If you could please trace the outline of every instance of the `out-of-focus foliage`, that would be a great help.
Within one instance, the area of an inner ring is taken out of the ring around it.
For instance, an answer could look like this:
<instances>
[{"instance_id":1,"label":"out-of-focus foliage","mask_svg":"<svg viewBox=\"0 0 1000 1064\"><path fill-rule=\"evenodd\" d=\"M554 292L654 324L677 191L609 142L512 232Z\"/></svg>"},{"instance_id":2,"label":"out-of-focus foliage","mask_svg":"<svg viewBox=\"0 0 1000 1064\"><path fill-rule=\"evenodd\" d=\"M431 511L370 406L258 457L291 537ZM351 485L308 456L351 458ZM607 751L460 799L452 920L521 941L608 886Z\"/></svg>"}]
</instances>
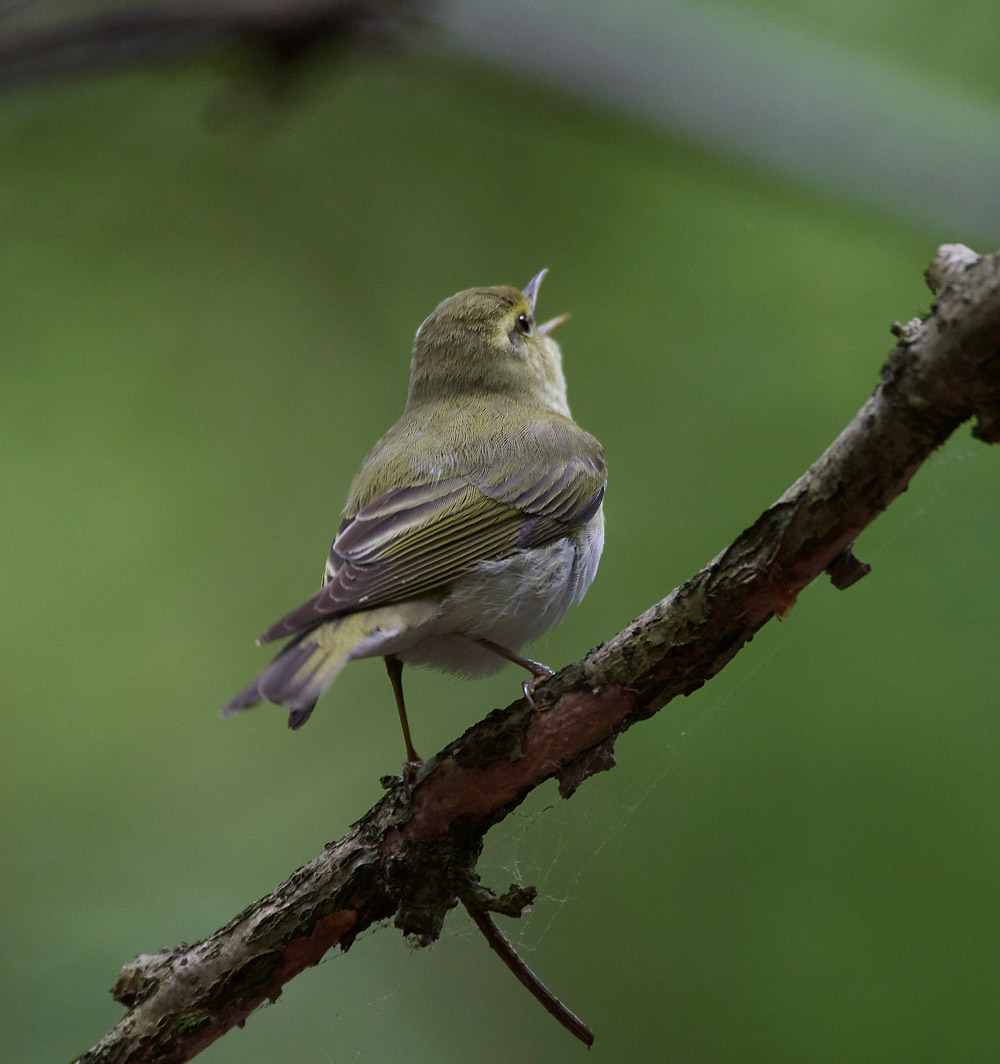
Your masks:
<instances>
[{"instance_id":1,"label":"out-of-focus foliage","mask_svg":"<svg viewBox=\"0 0 1000 1064\"><path fill-rule=\"evenodd\" d=\"M315 72L307 94L287 111L262 110L205 67L32 89L0 99L2 546L4 905L0 981L4 1059L29 1063L72 1058L122 1015L105 990L131 956L209 933L341 833L379 796L378 776L398 769L402 748L382 664L357 662L340 677L303 733L289 734L276 708L223 724L214 711L268 659L253 637L314 587L357 461L402 407L411 333L439 299L469 284L520 283L549 265L539 309L574 316L560 334L576 419L604 441L609 458L608 543L600 575L584 604L534 649L553 666L579 657L713 557L811 462L867 397L891 340L887 324L927 308L920 272L948 233L908 230L560 96L456 64L398 59ZM998 455L961 434L857 545L873 574L846 593L818 584L707 687L621 740L616 771L591 780L566 804L547 789L489 837L483 877L501 889L516 877L541 888L533 914L510 931L540 975L595 1028L601 1059L688 1062L990 1059L995 1052L1000 723L996 709L1000 552L996 542ZM457 912L439 944L417 953L388 928L292 982L280 1001L205 1052L203 1061L575 1061L582 1050L527 996ZM417 748L430 752L520 689L512 670L478 683L414 672L408 687Z\"/></svg>"}]
</instances>

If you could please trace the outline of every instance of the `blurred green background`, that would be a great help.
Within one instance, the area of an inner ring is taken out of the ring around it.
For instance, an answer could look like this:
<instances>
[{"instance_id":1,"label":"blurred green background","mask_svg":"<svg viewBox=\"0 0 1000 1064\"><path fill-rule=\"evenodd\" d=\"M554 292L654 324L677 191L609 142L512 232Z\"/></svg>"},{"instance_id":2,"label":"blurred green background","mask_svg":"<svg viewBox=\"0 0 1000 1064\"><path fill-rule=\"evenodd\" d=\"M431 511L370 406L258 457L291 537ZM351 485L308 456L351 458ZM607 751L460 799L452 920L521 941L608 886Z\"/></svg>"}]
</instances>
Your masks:
<instances>
[{"instance_id":1,"label":"blurred green background","mask_svg":"<svg viewBox=\"0 0 1000 1064\"><path fill-rule=\"evenodd\" d=\"M283 107L243 94L216 61L28 86L0 97L0 370L4 869L0 1025L5 1062L67 1061L99 1039L123 1014L107 990L133 955L206 936L337 837L380 796L378 777L400 768L399 729L381 662L358 662L342 674L303 733L291 734L273 706L225 723L215 711L269 660L255 635L314 589L356 464L403 406L412 332L440 299L467 285L524 282L548 265L539 312L574 316L560 336L576 419L603 441L609 458L608 539L600 574L585 603L534 649L555 667L580 657L713 557L821 452L869 395L892 340L887 327L928 308L921 275L939 243L962 240L990 252L1000 234L980 208L997 202L995 172L972 210L946 193L925 211L907 206L908 190L851 162L851 142L830 138L828 153L859 179L851 187L808 177L825 166L807 150L798 169L781 162L777 134L752 157L723 137L627 108L612 79L607 99L516 68L536 38L514 20L489 54L438 38L407 53L318 64ZM590 780L569 803L547 786L488 838L482 877L497 889L516 879L540 887L534 911L506 928L539 975L596 1030L595 1061L792 1062L996 1060L1000 937L1000 716L997 710L999 456L961 431L857 544L873 574L845 593L819 582L705 688L620 739L617 770ZM364 935L348 955L334 954L198 1058L210 1063L579 1061L585 1051L540 1010L456 911L435 947L415 952L389 927ZM854 94L856 63L900 89L877 106L919 129L925 95L956 103L934 121L962 139L961 113L996 114L995 35L982 33L983 3L840 5L793 0L745 5L740 16L811 38ZM510 670L477 682L413 671L408 687L416 747L430 753L520 689ZM556 8L568 55L591 5ZM793 113L801 101L775 95L774 114ZM942 153L941 174L973 168Z\"/></svg>"}]
</instances>

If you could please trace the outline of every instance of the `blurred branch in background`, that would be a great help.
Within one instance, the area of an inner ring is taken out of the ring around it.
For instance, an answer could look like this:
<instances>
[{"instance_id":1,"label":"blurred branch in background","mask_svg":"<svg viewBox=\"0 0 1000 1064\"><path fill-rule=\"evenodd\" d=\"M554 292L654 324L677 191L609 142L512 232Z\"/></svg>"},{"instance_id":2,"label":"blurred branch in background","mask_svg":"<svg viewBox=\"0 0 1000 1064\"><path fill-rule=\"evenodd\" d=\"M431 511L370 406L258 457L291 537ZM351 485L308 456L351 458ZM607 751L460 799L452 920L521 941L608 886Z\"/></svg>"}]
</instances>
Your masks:
<instances>
[{"instance_id":1,"label":"blurred branch in background","mask_svg":"<svg viewBox=\"0 0 1000 1064\"><path fill-rule=\"evenodd\" d=\"M487 62L616 107L719 149L904 219L968 235L1000 236L995 206L995 175L1000 169L1000 115L997 108L964 93L937 72L926 78L902 69L886 54L861 52L778 19L760 6L678 0L632 0L626 6L582 3L572 0L513 0L500 6L485 0L465 0L451 8L450 27L466 49ZM518 27L516 47L496 48L500 35L513 24Z\"/></svg>"},{"instance_id":2,"label":"blurred branch in background","mask_svg":"<svg viewBox=\"0 0 1000 1064\"><path fill-rule=\"evenodd\" d=\"M9 87L44 78L161 63L232 46L248 49L257 60L260 74L286 78L319 53L331 48L347 49L396 41L429 5L427 0L259 0L243 3L180 2L145 6L106 4L97 7L55 0L17 0L0 6L0 86Z\"/></svg>"},{"instance_id":3,"label":"blurred branch in background","mask_svg":"<svg viewBox=\"0 0 1000 1064\"><path fill-rule=\"evenodd\" d=\"M0 87L70 73L147 65L230 47L245 48L256 62L255 73L280 87L323 51L399 42L433 14L450 46L481 62L631 114L699 142L920 225L940 226L967 239L1000 237L995 207L995 174L1000 171L1000 115L995 105L977 99L937 73L909 72L876 51L869 55L802 29L759 8L668 0L635 0L624 6L565 0L451 0L257 0L253 2L182 2L137 8L117 1L94 5L71 0L16 0L0 5Z\"/></svg>"},{"instance_id":4,"label":"blurred branch in background","mask_svg":"<svg viewBox=\"0 0 1000 1064\"><path fill-rule=\"evenodd\" d=\"M277 999L285 983L336 945L346 951L366 928L387 918L420 945L435 941L457 897L476 908L518 915L532 894L516 887L500 899L479 888L476 866L485 833L518 806L535 786L554 777L566 798L589 776L612 767L616 736L718 673L769 619L786 614L804 587L826 570L837 587L848 587L869 570L850 554L855 537L906 488L921 463L966 419L977 418L972 435L988 443L1000 442L1000 253L982 259L961 245L942 246L926 275L936 300L927 318L892 326L899 342L882 369L882 381L872 396L817 462L716 559L612 639L537 688L533 706L522 700L496 711L403 780L389 779L387 795L343 838L203 942L141 956L124 968L113 993L131 1011L110 1034L80 1060L82 1064L188 1060L264 1003Z\"/></svg>"}]
</instances>

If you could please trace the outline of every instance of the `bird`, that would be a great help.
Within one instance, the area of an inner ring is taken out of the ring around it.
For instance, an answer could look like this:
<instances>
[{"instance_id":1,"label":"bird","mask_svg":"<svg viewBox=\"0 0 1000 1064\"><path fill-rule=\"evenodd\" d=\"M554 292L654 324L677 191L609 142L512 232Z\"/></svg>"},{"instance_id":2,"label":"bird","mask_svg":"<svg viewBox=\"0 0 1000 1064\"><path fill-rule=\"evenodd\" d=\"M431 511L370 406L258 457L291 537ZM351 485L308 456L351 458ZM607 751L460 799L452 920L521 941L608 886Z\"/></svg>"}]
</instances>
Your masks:
<instances>
[{"instance_id":1,"label":"bird","mask_svg":"<svg viewBox=\"0 0 1000 1064\"><path fill-rule=\"evenodd\" d=\"M408 763L420 763L411 739L401 681L404 663L466 675L486 675L512 661L532 674L522 687L530 701L536 685L555 674L549 667L521 655L518 650L560 621L572 605L579 603L594 579L603 548L606 462L602 445L574 422L569 409L560 348L551 334L569 318L568 314L537 324L534 311L545 268L524 287L494 286L466 289L442 301L416 330L404 413L367 455L350 487L341 522L329 553L320 590L264 631L257 644L290 640L261 674L219 711L224 719L268 700L289 709L288 726L295 731L305 724L320 696L350 659L384 657L402 729Z\"/></svg>"}]
</instances>

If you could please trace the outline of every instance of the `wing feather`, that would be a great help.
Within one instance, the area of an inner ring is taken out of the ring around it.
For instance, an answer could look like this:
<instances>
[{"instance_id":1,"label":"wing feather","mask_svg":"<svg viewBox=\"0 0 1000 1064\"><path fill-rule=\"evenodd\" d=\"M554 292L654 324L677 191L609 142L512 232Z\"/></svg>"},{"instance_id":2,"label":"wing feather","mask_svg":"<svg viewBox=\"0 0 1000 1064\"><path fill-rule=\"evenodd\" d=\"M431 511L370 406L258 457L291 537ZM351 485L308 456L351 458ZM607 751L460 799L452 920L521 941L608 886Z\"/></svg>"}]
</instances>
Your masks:
<instances>
[{"instance_id":1,"label":"wing feather","mask_svg":"<svg viewBox=\"0 0 1000 1064\"><path fill-rule=\"evenodd\" d=\"M603 453L594 440L594 447L556 462L539 477L526 468L495 482L481 474L431 478L417 484L385 490L344 520L331 548L324 586L301 606L267 629L259 642L268 642L312 628L327 617L424 595L444 592L450 583L481 561L505 558L516 551L552 542L591 518L601 505L606 477Z\"/></svg>"}]
</instances>

